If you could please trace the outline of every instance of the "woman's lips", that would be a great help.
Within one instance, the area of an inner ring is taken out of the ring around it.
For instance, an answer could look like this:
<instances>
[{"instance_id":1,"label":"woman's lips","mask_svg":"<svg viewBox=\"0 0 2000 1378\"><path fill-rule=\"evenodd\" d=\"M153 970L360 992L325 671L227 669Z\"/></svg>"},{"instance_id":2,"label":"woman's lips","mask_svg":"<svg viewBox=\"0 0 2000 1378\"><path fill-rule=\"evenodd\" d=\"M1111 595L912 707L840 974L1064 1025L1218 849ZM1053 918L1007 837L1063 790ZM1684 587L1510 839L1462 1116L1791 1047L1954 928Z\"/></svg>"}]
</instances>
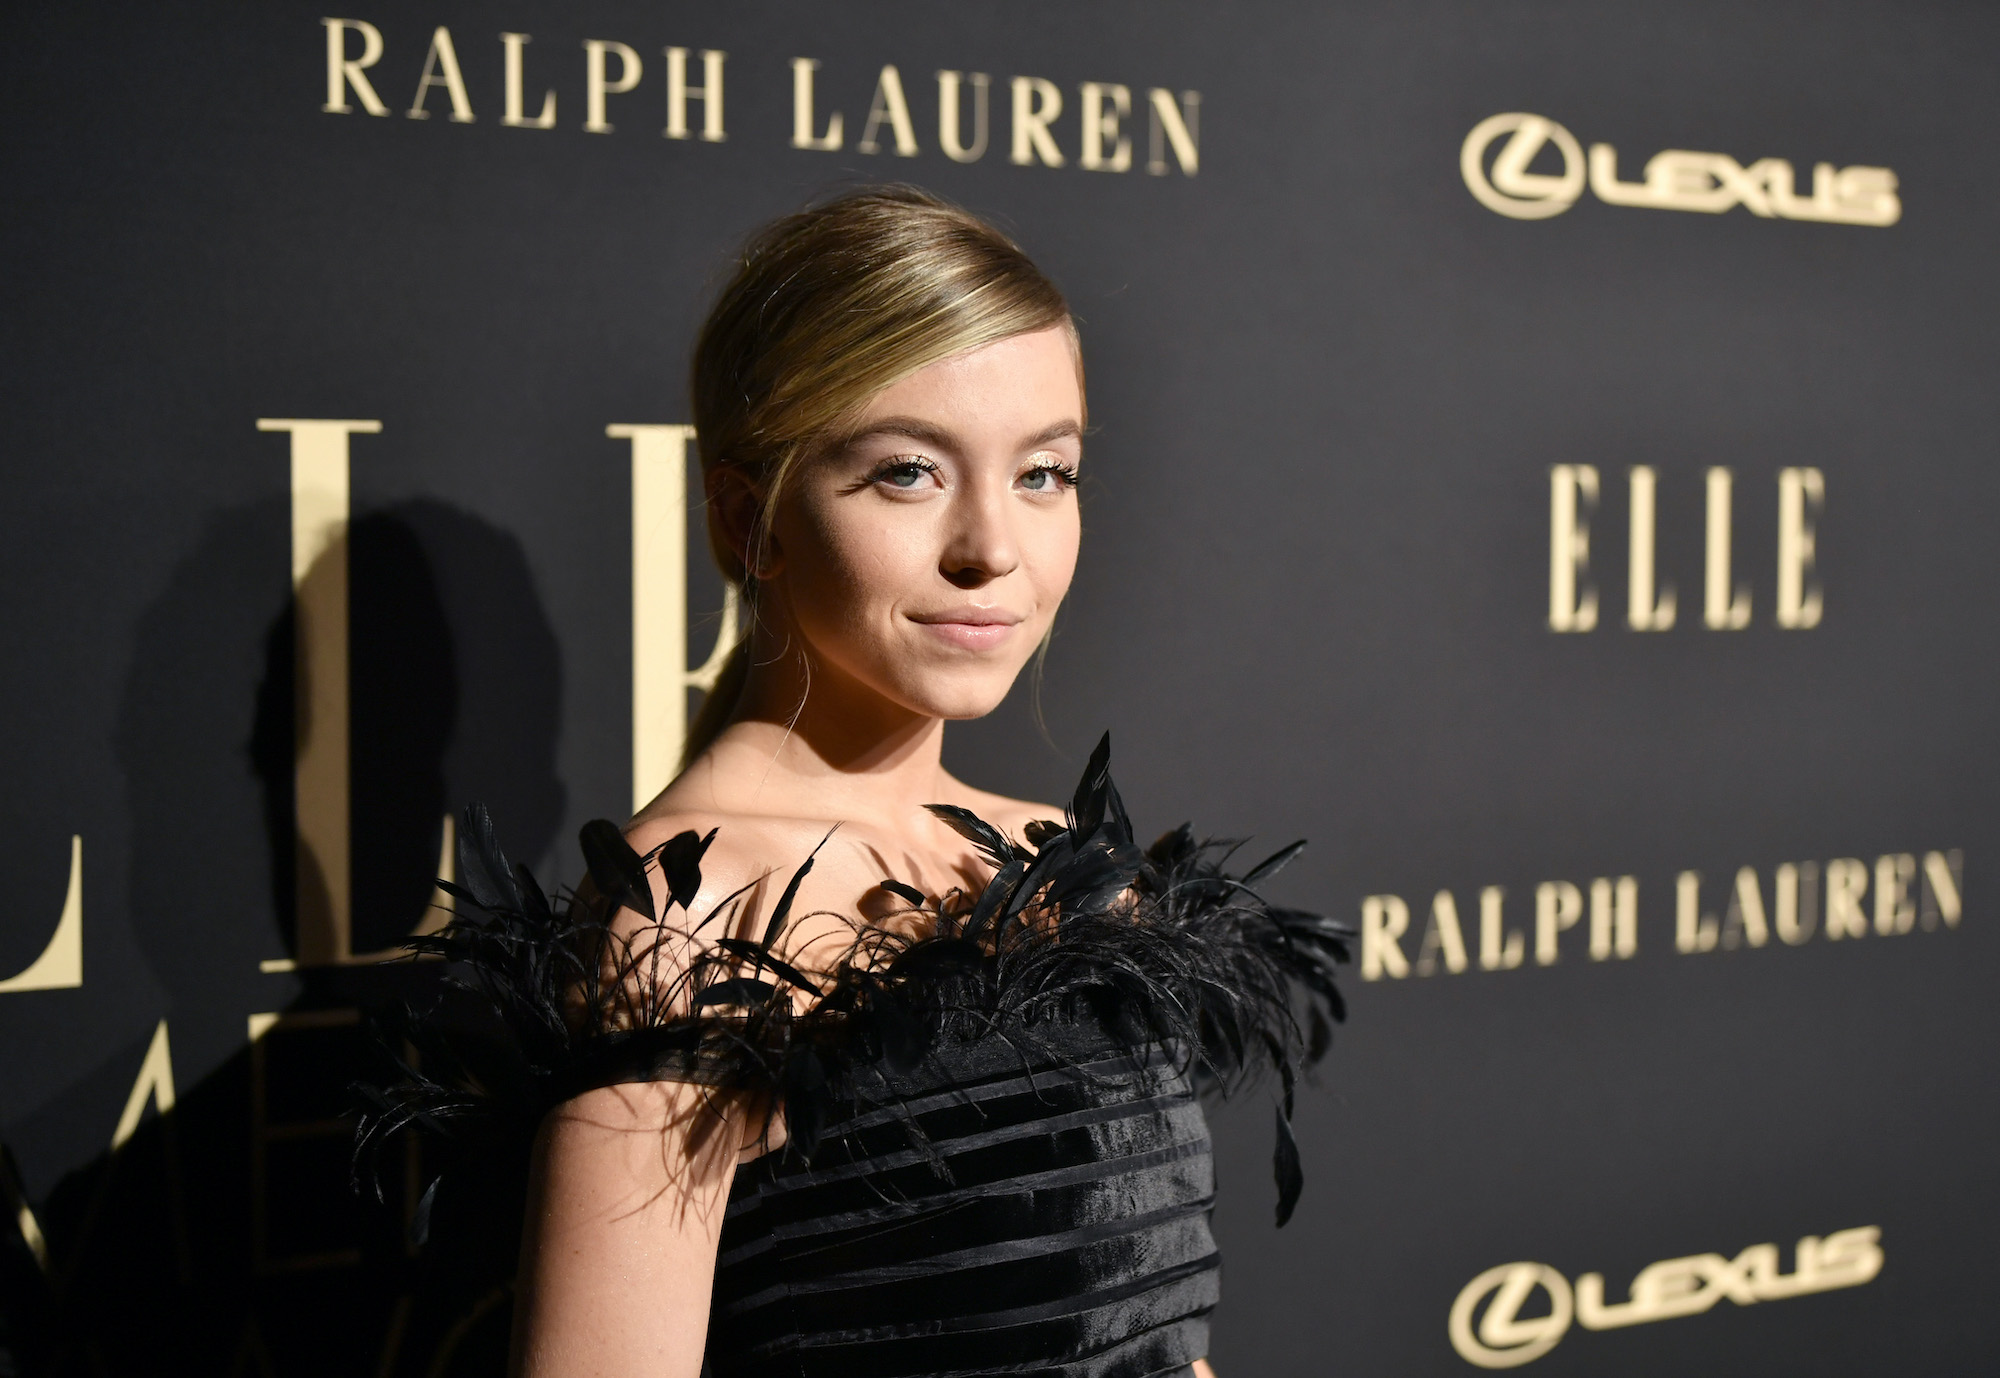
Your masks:
<instances>
[{"instance_id":1,"label":"woman's lips","mask_svg":"<svg viewBox=\"0 0 2000 1378\"><path fill-rule=\"evenodd\" d=\"M1008 640L1021 620L1021 616L1003 610L966 607L917 616L913 619L933 635L948 644L971 650L991 650Z\"/></svg>"}]
</instances>

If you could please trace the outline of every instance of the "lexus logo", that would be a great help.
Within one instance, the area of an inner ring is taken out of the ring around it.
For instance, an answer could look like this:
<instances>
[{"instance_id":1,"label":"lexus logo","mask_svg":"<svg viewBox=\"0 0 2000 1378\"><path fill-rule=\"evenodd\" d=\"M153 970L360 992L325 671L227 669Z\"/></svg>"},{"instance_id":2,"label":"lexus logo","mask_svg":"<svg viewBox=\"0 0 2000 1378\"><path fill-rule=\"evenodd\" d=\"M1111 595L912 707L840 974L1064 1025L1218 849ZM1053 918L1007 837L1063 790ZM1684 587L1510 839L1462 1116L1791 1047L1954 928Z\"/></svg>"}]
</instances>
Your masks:
<instances>
[{"instance_id":1,"label":"lexus logo","mask_svg":"<svg viewBox=\"0 0 2000 1378\"><path fill-rule=\"evenodd\" d=\"M1461 147L1461 172L1470 191L1486 208L1516 219L1545 219L1564 212L1579 198L1585 186L1586 166L1583 150L1568 129L1541 116L1522 112L1494 115L1474 126ZM1538 153L1552 141L1562 157L1563 171L1559 176L1527 171ZM1505 140L1488 174L1484 162L1489 147L1504 136Z\"/></svg>"},{"instance_id":2,"label":"lexus logo","mask_svg":"<svg viewBox=\"0 0 2000 1378\"><path fill-rule=\"evenodd\" d=\"M1568 1280L1553 1268L1537 1263L1519 1262L1488 1269L1470 1282L1455 1300L1448 1320L1448 1334L1458 1354L1479 1367L1498 1369L1523 1365L1549 1352L1567 1332L1574 1316L1574 1296ZM1548 1313L1523 1319L1520 1312L1536 1291L1548 1294ZM1474 1330L1473 1315L1490 1294L1492 1299Z\"/></svg>"},{"instance_id":3,"label":"lexus logo","mask_svg":"<svg viewBox=\"0 0 2000 1378\"><path fill-rule=\"evenodd\" d=\"M1562 213L1578 201L1587 185L1599 200L1611 205L1720 214L1740 205L1757 217L1882 227L1895 224L1902 212L1897 176L1887 167L1814 163L1809 194L1801 189L1793 165L1785 159L1762 158L1746 166L1726 154L1667 149L1652 156L1637 182L1621 178L1616 148L1603 142L1591 145L1587 153L1569 129L1537 114L1515 112L1490 116L1472 128L1461 146L1460 167L1465 184L1482 206L1514 219L1545 219ZM1562 171L1530 171L1539 156L1553 145Z\"/></svg>"},{"instance_id":4,"label":"lexus logo","mask_svg":"<svg viewBox=\"0 0 2000 1378\"><path fill-rule=\"evenodd\" d=\"M1607 1301L1604 1275L1594 1272L1579 1275L1574 1286L1556 1269L1537 1262L1515 1262L1488 1269L1470 1281L1455 1299L1448 1318L1448 1337L1461 1358L1480 1368L1498 1369L1522 1366L1550 1352L1575 1322L1587 1330L1599 1331L1702 1314L1725 1298L1739 1307L1865 1284L1878 1275L1884 1262L1879 1227L1865 1226L1798 1240L1790 1273L1781 1270L1781 1253L1775 1242L1749 1246L1732 1259L1714 1252L1664 1260L1647 1265L1633 1278L1625 1301Z\"/></svg>"}]
</instances>

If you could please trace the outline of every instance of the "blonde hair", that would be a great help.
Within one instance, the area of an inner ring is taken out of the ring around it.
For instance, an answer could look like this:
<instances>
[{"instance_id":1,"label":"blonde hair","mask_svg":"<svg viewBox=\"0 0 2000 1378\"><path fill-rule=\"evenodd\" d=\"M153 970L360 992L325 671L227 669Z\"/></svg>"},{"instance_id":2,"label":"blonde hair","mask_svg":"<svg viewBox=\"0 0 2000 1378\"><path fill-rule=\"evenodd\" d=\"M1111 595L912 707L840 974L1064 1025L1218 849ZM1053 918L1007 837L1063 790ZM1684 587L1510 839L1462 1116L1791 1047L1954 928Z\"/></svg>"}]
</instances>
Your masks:
<instances>
[{"instance_id":1,"label":"blonde hair","mask_svg":"<svg viewBox=\"0 0 2000 1378\"><path fill-rule=\"evenodd\" d=\"M726 469L742 473L758 496L758 510L744 550L736 549L710 507L709 546L720 569L754 618L757 569L780 495L800 465L831 441L877 393L940 359L1017 335L1073 323L1063 294L1008 236L974 214L912 186L883 186L852 192L774 222L750 238L697 337L690 377L692 412L704 480ZM689 730L682 766L712 743L734 711L748 675L748 639L734 648Z\"/></svg>"}]
</instances>

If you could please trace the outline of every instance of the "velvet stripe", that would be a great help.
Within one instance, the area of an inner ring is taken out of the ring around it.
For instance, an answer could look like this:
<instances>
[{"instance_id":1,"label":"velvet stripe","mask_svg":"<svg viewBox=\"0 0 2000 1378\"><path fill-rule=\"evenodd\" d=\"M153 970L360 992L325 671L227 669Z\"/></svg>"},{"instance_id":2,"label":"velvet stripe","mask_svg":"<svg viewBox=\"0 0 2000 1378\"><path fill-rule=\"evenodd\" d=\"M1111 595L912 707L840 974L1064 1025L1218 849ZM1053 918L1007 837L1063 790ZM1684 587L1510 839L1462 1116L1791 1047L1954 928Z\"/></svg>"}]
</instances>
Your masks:
<instances>
[{"instance_id":1,"label":"velvet stripe","mask_svg":"<svg viewBox=\"0 0 2000 1378\"><path fill-rule=\"evenodd\" d=\"M800 1239L819 1234L827 1244L847 1228L877 1227L904 1214L981 1206L988 1210L1026 1190L1046 1191L1105 1179L1113 1173L1134 1174L1171 1166L1188 1157L1206 1157L1208 1148L1198 1107L1184 1105L1147 1123L1100 1126L1097 1133L1078 1134L1054 1125L1034 1135L1008 1134L1009 1143L982 1145L978 1154L947 1153L941 1161L952 1177L944 1184L927 1164L920 1173L894 1168L869 1176L822 1182L795 1180L781 1186L762 1188L735 1203L751 1208L725 1218L758 1214L761 1229L776 1238ZM911 1191L891 1192L898 1183Z\"/></svg>"},{"instance_id":2,"label":"velvet stripe","mask_svg":"<svg viewBox=\"0 0 2000 1378\"><path fill-rule=\"evenodd\" d=\"M1010 1213L1021 1213L1033 1202L1047 1202L1050 1209L1064 1209L1059 1195L1074 1197L1078 1218L1086 1218L1094 1198L1122 1194L1129 1214L1147 1194L1144 1177L1162 1171L1206 1173L1206 1143L1172 1143L1148 1153L1131 1155L1122 1160L1123 1171L1136 1180L1128 1181L1122 1175L1107 1178L1101 1165L1094 1163L1023 1175L1010 1180L969 1186L917 1201L884 1202L878 1209L843 1212L776 1223L766 1214L762 1222L770 1231L720 1257L725 1268L789 1243L794 1256L821 1249L840 1248L852 1242L880 1240L886 1249L900 1251L905 1246L891 1237L901 1230L990 1230L999 1236Z\"/></svg>"},{"instance_id":3,"label":"velvet stripe","mask_svg":"<svg viewBox=\"0 0 2000 1378\"><path fill-rule=\"evenodd\" d=\"M1046 1067L981 1080L889 1107L866 1112L838 1124L836 1137L821 1145L810 1166L789 1163L781 1150L762 1161L772 1182L825 1181L865 1175L905 1164L929 1162L929 1154L911 1143L910 1125L914 1123L930 1140L951 1142L962 1150L1067 1122L1060 1117L1074 1113L1078 1124L1125 1114L1143 1088L1158 1088L1173 1102L1182 1098L1186 1089L1165 1060L1139 1063L1127 1055L1080 1068L1073 1074ZM980 1137L989 1124L993 1127L992 1137Z\"/></svg>"},{"instance_id":4,"label":"velvet stripe","mask_svg":"<svg viewBox=\"0 0 2000 1378\"><path fill-rule=\"evenodd\" d=\"M1042 1250L1050 1240L1067 1236L1049 1233L1049 1221L1085 1221L1084 1228L1116 1227L1120 1221L1139 1220L1160 1201L1175 1201L1174 1210L1207 1209L1206 1183L1211 1169L1205 1155L1103 1180L1049 1190L1028 1186L1021 1193L962 1202L873 1225L844 1230L830 1239L793 1236L789 1241L772 1236L760 1253L782 1247L793 1263L817 1277L832 1273L861 1276L880 1270L919 1265L929 1269L949 1266L953 1257L965 1257L966 1240L979 1241L970 1248L991 1250L985 1257L996 1259Z\"/></svg>"},{"instance_id":5,"label":"velvet stripe","mask_svg":"<svg viewBox=\"0 0 2000 1378\"><path fill-rule=\"evenodd\" d=\"M1092 1025L1054 1029L1058 1041L1025 1049L997 1038L936 1047L924 1070L878 1089L853 1115L828 1127L809 1165L782 1150L739 1167L724 1224L710 1327L709 1362L714 1378L966 1378L988 1374L1081 1378L1147 1378L1181 1373L1207 1349L1207 1316L1218 1295L1219 1263L1209 1225L1214 1175L1205 1121L1172 1049L1125 1052Z\"/></svg>"}]
</instances>

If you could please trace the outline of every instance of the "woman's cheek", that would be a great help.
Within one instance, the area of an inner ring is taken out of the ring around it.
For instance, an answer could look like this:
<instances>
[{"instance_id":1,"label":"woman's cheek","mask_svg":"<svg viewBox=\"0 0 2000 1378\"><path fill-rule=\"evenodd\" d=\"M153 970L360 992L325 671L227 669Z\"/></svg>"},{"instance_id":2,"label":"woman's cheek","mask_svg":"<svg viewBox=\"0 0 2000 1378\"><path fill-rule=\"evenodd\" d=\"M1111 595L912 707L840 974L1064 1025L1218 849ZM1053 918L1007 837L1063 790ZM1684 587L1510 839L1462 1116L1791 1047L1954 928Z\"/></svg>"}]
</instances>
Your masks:
<instances>
[{"instance_id":1,"label":"woman's cheek","mask_svg":"<svg viewBox=\"0 0 2000 1378\"><path fill-rule=\"evenodd\" d=\"M922 572L911 558L913 553L910 533L886 525L866 533L863 539L842 551L843 581L847 586L854 615L871 620L880 615L883 607L903 601L912 590L916 575Z\"/></svg>"},{"instance_id":2,"label":"woman's cheek","mask_svg":"<svg viewBox=\"0 0 2000 1378\"><path fill-rule=\"evenodd\" d=\"M891 511L869 525L859 544L848 552L858 581L872 597L896 601L927 596L937 580L940 555L938 548L936 516L924 505L910 504L905 511Z\"/></svg>"},{"instance_id":3,"label":"woman's cheek","mask_svg":"<svg viewBox=\"0 0 2000 1378\"><path fill-rule=\"evenodd\" d=\"M915 539L909 522L899 522L874 515L828 528L817 569L805 572L813 587L801 591L814 610L812 621L847 644L847 652L838 658L872 660L894 650L894 613L898 606L921 601L928 586L920 539Z\"/></svg>"},{"instance_id":4,"label":"woman's cheek","mask_svg":"<svg viewBox=\"0 0 2000 1378\"><path fill-rule=\"evenodd\" d=\"M838 505L809 511L799 533L807 545L798 564L800 573L811 587L801 592L814 601L846 598L869 587L874 581L873 565L879 560L879 538L869 522L840 511Z\"/></svg>"}]
</instances>

